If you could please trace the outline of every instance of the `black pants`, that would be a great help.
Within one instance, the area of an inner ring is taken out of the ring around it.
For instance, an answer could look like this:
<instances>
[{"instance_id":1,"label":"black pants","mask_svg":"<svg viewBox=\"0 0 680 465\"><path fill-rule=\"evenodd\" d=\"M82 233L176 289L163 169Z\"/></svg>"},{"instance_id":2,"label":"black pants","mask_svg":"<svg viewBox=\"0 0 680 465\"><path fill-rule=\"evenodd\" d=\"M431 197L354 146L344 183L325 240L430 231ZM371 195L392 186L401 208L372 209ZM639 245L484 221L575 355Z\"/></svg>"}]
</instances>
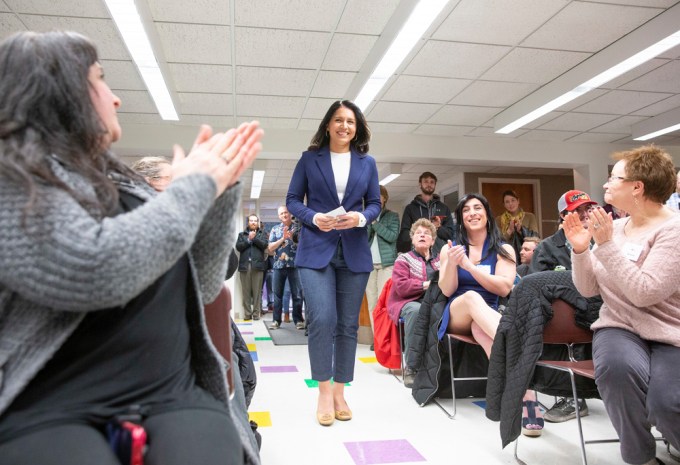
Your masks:
<instances>
[{"instance_id":1,"label":"black pants","mask_svg":"<svg viewBox=\"0 0 680 465\"><path fill-rule=\"evenodd\" d=\"M237 431L228 413L209 409L183 409L158 414L145 419L143 425L146 430L148 447L144 461L145 465L184 465L188 464L215 465L243 464L243 453ZM72 423L49 426L0 444L0 465L65 465L121 465L111 450L103 432L96 427L81 423Z\"/></svg>"}]
</instances>

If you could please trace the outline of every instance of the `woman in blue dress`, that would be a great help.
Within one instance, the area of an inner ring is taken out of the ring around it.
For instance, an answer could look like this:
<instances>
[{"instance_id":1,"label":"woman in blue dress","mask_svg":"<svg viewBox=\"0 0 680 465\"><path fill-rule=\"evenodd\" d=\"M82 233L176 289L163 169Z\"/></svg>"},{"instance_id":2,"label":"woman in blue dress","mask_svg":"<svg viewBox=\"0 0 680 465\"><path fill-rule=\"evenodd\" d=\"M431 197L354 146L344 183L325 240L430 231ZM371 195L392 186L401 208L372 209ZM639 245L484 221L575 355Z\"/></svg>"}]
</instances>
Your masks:
<instances>
[{"instance_id":1,"label":"woman in blue dress","mask_svg":"<svg viewBox=\"0 0 680 465\"><path fill-rule=\"evenodd\" d=\"M457 228L455 235L455 243L449 241L440 252L440 272L439 285L444 295L449 297L448 308L444 311L442 323L439 330L440 339L447 333L472 335L489 357L493 342L501 317L497 310L499 297L507 296L512 288L516 273L516 263L515 252L511 245L504 243L493 219L487 199L480 194L471 193L461 199L455 211ZM523 434L536 437L542 433L543 420L533 393L527 392L524 399L523 425Z\"/></svg>"}]
</instances>

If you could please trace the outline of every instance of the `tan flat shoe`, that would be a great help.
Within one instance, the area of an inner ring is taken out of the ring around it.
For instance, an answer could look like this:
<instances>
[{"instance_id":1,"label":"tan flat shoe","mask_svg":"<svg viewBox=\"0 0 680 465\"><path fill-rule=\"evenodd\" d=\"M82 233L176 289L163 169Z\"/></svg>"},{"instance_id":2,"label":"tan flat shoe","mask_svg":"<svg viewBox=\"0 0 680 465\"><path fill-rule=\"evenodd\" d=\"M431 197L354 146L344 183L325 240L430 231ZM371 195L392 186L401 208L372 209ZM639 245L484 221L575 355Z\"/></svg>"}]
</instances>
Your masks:
<instances>
[{"instance_id":1,"label":"tan flat shoe","mask_svg":"<svg viewBox=\"0 0 680 465\"><path fill-rule=\"evenodd\" d=\"M334 418L332 414L328 413L318 413L317 411L317 419L320 425L325 426L331 426L336 418L337 418L337 411L335 418Z\"/></svg>"},{"instance_id":2,"label":"tan flat shoe","mask_svg":"<svg viewBox=\"0 0 680 465\"><path fill-rule=\"evenodd\" d=\"M339 420L340 421L348 421L352 419L352 413L351 411L343 410L340 411L336 410L335 413L335 419Z\"/></svg>"}]
</instances>

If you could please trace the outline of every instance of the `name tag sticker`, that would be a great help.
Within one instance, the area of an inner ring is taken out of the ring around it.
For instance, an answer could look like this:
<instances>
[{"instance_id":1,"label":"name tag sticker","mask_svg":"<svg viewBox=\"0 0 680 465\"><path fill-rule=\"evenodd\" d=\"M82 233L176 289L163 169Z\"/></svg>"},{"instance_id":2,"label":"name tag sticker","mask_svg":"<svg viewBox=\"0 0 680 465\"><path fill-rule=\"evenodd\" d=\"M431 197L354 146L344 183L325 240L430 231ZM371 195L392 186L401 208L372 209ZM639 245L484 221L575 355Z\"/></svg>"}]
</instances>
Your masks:
<instances>
[{"instance_id":1,"label":"name tag sticker","mask_svg":"<svg viewBox=\"0 0 680 465\"><path fill-rule=\"evenodd\" d=\"M475 266L477 267L477 268L487 274L491 274L491 266L489 265L480 264Z\"/></svg>"},{"instance_id":2,"label":"name tag sticker","mask_svg":"<svg viewBox=\"0 0 680 465\"><path fill-rule=\"evenodd\" d=\"M623 247L623 253L626 258L632 261L637 261L642 251L642 245L631 243L626 243Z\"/></svg>"}]
</instances>

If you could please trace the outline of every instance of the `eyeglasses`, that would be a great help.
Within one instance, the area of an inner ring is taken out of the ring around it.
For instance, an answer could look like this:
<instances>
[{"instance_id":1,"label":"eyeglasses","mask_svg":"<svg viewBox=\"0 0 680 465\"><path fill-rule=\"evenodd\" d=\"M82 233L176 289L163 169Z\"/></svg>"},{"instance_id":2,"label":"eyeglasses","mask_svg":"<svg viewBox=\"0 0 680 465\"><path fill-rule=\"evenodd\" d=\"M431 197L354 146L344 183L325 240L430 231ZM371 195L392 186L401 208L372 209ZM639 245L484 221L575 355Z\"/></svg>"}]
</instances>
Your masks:
<instances>
[{"instance_id":1,"label":"eyeglasses","mask_svg":"<svg viewBox=\"0 0 680 465\"><path fill-rule=\"evenodd\" d=\"M608 178L607 182L610 183L612 183L619 180L624 181L628 181L628 179L624 177L610 175Z\"/></svg>"}]
</instances>

